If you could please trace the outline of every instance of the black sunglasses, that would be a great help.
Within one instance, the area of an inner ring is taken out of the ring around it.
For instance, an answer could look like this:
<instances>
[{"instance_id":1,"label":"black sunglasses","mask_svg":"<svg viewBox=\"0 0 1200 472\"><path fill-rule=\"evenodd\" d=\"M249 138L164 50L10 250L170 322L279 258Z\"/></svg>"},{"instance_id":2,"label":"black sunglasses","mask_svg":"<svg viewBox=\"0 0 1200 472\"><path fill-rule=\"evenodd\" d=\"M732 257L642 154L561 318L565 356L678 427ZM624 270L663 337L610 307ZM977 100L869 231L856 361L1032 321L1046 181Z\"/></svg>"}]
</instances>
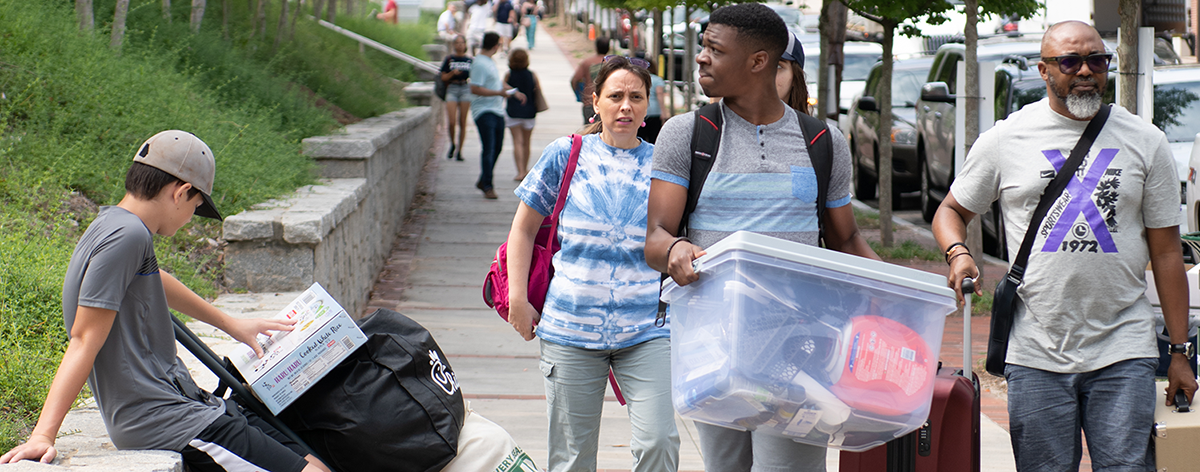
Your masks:
<instances>
[{"instance_id":1,"label":"black sunglasses","mask_svg":"<svg viewBox=\"0 0 1200 472\"><path fill-rule=\"evenodd\" d=\"M609 55L604 58L603 62L608 62L613 59L622 59L630 63L635 66L648 70L650 67L650 63L646 60L640 58L634 57L623 56L615 55Z\"/></svg>"},{"instance_id":2,"label":"black sunglasses","mask_svg":"<svg viewBox=\"0 0 1200 472\"><path fill-rule=\"evenodd\" d=\"M1107 71L1110 63L1113 57L1112 53L1098 53L1084 56L1077 54L1073 54L1050 57L1043 57L1042 60L1048 62L1058 62L1060 70L1063 74L1074 75L1079 71L1085 62L1092 73L1099 73Z\"/></svg>"}]
</instances>

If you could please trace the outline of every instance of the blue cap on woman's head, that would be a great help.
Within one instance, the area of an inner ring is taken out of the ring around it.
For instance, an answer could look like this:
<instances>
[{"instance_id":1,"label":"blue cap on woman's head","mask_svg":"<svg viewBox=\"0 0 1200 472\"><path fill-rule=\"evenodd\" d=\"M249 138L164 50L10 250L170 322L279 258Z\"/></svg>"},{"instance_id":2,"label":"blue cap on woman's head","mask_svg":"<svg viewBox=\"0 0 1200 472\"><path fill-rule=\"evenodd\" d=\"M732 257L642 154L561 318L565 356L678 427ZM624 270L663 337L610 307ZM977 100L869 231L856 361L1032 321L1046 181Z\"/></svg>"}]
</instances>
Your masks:
<instances>
[{"instance_id":1,"label":"blue cap on woman's head","mask_svg":"<svg viewBox=\"0 0 1200 472\"><path fill-rule=\"evenodd\" d=\"M804 65L804 56L803 47L794 34L789 32L788 39L788 45L783 53L781 59L796 62L802 69Z\"/></svg>"}]
</instances>

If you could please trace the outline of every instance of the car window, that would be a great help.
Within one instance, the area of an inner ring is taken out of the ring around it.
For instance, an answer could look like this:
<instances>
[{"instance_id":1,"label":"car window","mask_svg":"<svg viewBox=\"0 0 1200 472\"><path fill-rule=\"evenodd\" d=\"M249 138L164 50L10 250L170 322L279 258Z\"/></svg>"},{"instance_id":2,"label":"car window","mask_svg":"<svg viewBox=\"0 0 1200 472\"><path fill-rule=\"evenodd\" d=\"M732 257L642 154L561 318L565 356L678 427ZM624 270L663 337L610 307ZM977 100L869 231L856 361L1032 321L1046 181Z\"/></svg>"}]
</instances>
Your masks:
<instances>
[{"instance_id":1,"label":"car window","mask_svg":"<svg viewBox=\"0 0 1200 472\"><path fill-rule=\"evenodd\" d=\"M867 54L847 54L845 57L845 63L842 74L842 80L865 80L872 66L880 60L879 55Z\"/></svg>"},{"instance_id":2,"label":"car window","mask_svg":"<svg viewBox=\"0 0 1200 472\"><path fill-rule=\"evenodd\" d=\"M943 53L935 56L934 61L929 72L927 81L931 82L933 81L937 81L937 77L940 72L940 65L943 61L947 54Z\"/></svg>"},{"instance_id":3,"label":"car window","mask_svg":"<svg viewBox=\"0 0 1200 472\"><path fill-rule=\"evenodd\" d=\"M904 71L893 71L892 84L892 107L914 107L917 101L920 97L920 92L921 88L925 82L926 75L926 71L922 70L908 70Z\"/></svg>"},{"instance_id":4,"label":"car window","mask_svg":"<svg viewBox=\"0 0 1200 472\"><path fill-rule=\"evenodd\" d=\"M943 61L942 68L940 75L939 80L946 83L948 87L949 93L954 94L956 90L957 63L962 61L962 56L956 53L948 54L945 61Z\"/></svg>"},{"instance_id":5,"label":"car window","mask_svg":"<svg viewBox=\"0 0 1200 472\"><path fill-rule=\"evenodd\" d=\"M806 83L814 84L818 82L819 76L819 46L808 44L803 44L805 54L809 59L805 61L804 70Z\"/></svg>"},{"instance_id":6,"label":"car window","mask_svg":"<svg viewBox=\"0 0 1200 472\"><path fill-rule=\"evenodd\" d=\"M1011 77L1006 73L997 72L995 80L995 102L994 111L996 120L1000 120L1007 117L1010 103Z\"/></svg>"},{"instance_id":7,"label":"car window","mask_svg":"<svg viewBox=\"0 0 1200 472\"><path fill-rule=\"evenodd\" d=\"M1173 84L1154 85L1154 108L1153 123L1165 132L1169 141L1176 142L1192 142L1200 128L1200 82L1189 82Z\"/></svg>"},{"instance_id":8,"label":"car window","mask_svg":"<svg viewBox=\"0 0 1200 472\"><path fill-rule=\"evenodd\" d=\"M1046 83L1039 78L1034 80L1022 80L1013 82L1011 103L1007 114L1012 113L1031 103L1036 102L1046 97Z\"/></svg>"},{"instance_id":9,"label":"car window","mask_svg":"<svg viewBox=\"0 0 1200 472\"><path fill-rule=\"evenodd\" d=\"M877 96L878 87L880 80L882 67L873 67L871 70L866 82L864 89L864 96ZM892 74L896 74L894 70Z\"/></svg>"}]
</instances>

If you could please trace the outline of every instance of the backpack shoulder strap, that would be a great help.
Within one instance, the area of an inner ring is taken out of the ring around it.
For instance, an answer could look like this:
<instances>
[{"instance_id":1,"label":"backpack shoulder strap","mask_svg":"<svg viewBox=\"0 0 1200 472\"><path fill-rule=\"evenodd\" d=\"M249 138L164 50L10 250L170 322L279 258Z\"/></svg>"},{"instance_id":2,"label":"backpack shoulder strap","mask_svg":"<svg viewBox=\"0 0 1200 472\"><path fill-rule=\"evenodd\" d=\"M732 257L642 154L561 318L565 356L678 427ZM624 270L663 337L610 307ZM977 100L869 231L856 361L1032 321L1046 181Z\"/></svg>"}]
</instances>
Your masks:
<instances>
[{"instance_id":1,"label":"backpack shoulder strap","mask_svg":"<svg viewBox=\"0 0 1200 472\"><path fill-rule=\"evenodd\" d=\"M817 205L819 236L819 240L823 246L824 240L824 227L827 198L831 179L832 167L832 141L826 124L818 118L803 113L797 112L802 133L805 139L808 153L816 175L818 191L817 198Z\"/></svg>"},{"instance_id":2,"label":"backpack shoulder strap","mask_svg":"<svg viewBox=\"0 0 1200 472\"><path fill-rule=\"evenodd\" d=\"M691 160L687 198L684 210L677 231L677 236L686 235L690 216L695 208L705 180L711 169L720 145L722 121L722 111L719 103L705 105L695 111L695 120L690 144ZM661 283L660 284L660 297L658 311L655 323L656 328L665 326L666 313L668 305L661 300ZM668 275L664 272L661 276L661 282L667 281Z\"/></svg>"},{"instance_id":3,"label":"backpack shoulder strap","mask_svg":"<svg viewBox=\"0 0 1200 472\"><path fill-rule=\"evenodd\" d=\"M691 154L691 161L687 200L678 231L679 235L685 234L691 213L694 211L707 176L710 172L718 152L721 138L722 118L722 112L720 103L712 103L704 106L696 110L690 150Z\"/></svg>"}]
</instances>

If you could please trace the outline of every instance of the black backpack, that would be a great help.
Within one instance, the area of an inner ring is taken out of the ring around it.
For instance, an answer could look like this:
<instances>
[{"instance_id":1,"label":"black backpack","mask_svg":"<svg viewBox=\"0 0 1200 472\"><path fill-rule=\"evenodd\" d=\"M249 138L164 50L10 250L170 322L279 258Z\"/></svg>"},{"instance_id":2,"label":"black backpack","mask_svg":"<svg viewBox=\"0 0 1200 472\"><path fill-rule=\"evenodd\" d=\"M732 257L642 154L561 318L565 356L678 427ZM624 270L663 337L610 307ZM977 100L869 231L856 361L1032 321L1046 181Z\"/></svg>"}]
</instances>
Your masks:
<instances>
[{"instance_id":1,"label":"black backpack","mask_svg":"<svg viewBox=\"0 0 1200 472\"><path fill-rule=\"evenodd\" d=\"M710 103L696 110L691 143L691 153L692 157L686 205L677 231L678 235L686 234L691 212L694 211L706 179L713 165L719 149L723 117L720 103ZM802 133L806 140L806 147L815 172L818 186L817 204L818 222L818 240L820 245L824 246L824 219L828 190L831 179L832 165L832 140L828 136L828 128L822 120L801 112L797 112ZM656 326L664 326L667 304L660 300ZM661 277L664 282L670 276L664 272Z\"/></svg>"},{"instance_id":2,"label":"black backpack","mask_svg":"<svg viewBox=\"0 0 1200 472\"><path fill-rule=\"evenodd\" d=\"M381 309L357 322L368 340L277 416L295 431L332 470L340 472L363 471L438 472L457 455L459 433L465 418L464 401L453 372L444 354L427 330L406 316L390 310Z\"/></svg>"}]
</instances>

